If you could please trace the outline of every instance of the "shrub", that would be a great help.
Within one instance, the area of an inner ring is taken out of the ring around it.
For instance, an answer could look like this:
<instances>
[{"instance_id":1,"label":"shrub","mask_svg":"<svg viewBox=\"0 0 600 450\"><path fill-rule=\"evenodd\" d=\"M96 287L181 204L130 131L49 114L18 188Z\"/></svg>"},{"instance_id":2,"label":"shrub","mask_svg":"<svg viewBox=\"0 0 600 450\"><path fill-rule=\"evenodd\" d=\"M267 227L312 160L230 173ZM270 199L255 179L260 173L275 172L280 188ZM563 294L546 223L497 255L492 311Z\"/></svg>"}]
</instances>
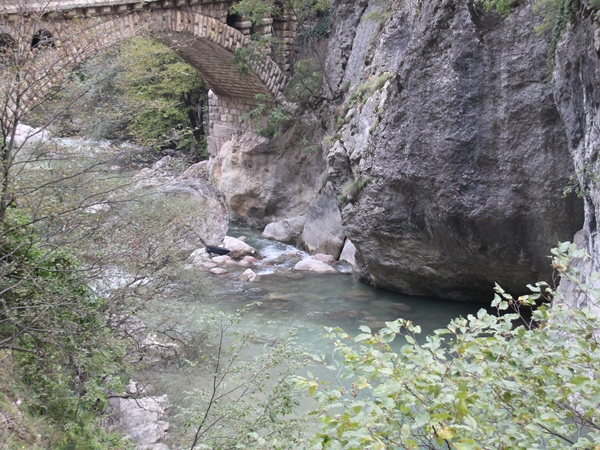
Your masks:
<instances>
[{"instance_id":1,"label":"shrub","mask_svg":"<svg viewBox=\"0 0 600 450\"><path fill-rule=\"evenodd\" d=\"M312 440L313 448L366 449L402 448L445 448L468 449L491 448L597 448L600 443L600 318L588 309L574 310L561 303L560 295L549 289L545 283L539 283L531 287L533 294L515 299L498 287L493 304L503 315L492 315L482 309L475 315L457 319L419 343L419 327L402 318L389 323L376 333L363 325L360 334L353 338L339 328L328 328L327 332L335 347L333 357L328 366L336 375L339 385L330 385L311 375L295 378L296 385L314 396L320 407L312 413L319 419L321 430ZM554 252L553 266L564 276L576 280L578 274L571 261L584 255L571 244L563 243ZM521 307L554 296L555 307L541 306L528 321L519 312ZM595 303L600 298L598 292L579 284L580 289L587 292ZM390 345L397 338L402 339L402 347L393 351ZM325 363L325 356L312 356L316 360Z\"/></svg>"},{"instance_id":2,"label":"shrub","mask_svg":"<svg viewBox=\"0 0 600 450\"><path fill-rule=\"evenodd\" d=\"M242 116L243 120L250 121L252 122L256 133L268 139L272 139L276 137L280 134L281 125L290 118L283 110L280 106L267 105L270 101L269 97L264 94L257 94L254 98L257 104L255 108L246 114Z\"/></svg>"},{"instance_id":3,"label":"shrub","mask_svg":"<svg viewBox=\"0 0 600 450\"><path fill-rule=\"evenodd\" d=\"M43 245L26 216L10 209L2 226L0 253L0 290L3 294L0 300L0 349L9 352L13 371L22 384L21 389L27 389L27 407L35 416L42 417L58 426L59 432L52 439L57 442L61 440L67 449L72 442L86 442L86 448L102 448L91 444L101 435L95 424L96 414L102 410L109 390L119 388L119 378L113 376L119 369L119 362L123 354L123 347L112 338L102 315L103 301L88 288L75 258L66 250Z\"/></svg>"}]
</instances>

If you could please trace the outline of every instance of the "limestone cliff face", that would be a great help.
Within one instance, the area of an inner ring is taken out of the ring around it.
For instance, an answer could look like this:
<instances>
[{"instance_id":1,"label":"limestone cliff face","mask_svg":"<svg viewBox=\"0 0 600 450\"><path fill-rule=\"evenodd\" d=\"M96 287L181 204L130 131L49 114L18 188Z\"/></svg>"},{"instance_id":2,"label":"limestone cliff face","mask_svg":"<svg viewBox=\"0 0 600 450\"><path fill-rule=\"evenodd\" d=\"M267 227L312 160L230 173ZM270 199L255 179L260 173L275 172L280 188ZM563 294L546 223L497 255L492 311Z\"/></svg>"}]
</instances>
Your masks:
<instances>
[{"instance_id":1,"label":"limestone cliff face","mask_svg":"<svg viewBox=\"0 0 600 450\"><path fill-rule=\"evenodd\" d=\"M380 3L334 0L328 69L330 84L348 92L340 111L346 114L345 124L334 128L337 140L328 153L329 181L339 193L351 179L367 183L341 210L344 230L356 247L359 276L377 286L405 293L459 299L490 300L494 281L514 292L523 291L526 283L550 277L549 250L560 240L570 240L583 223L582 204L575 196L564 198L562 192L575 168L569 151L571 138L554 100L552 79L547 66L548 39L531 31L537 20L528 4L520 5L507 19L476 9L469 0L397 1L391 18L380 22L366 18L379 16ZM349 103L353 92L366 92L359 100ZM388 80L378 89L378 80Z\"/></svg>"},{"instance_id":2,"label":"limestone cliff face","mask_svg":"<svg viewBox=\"0 0 600 450\"><path fill-rule=\"evenodd\" d=\"M270 141L251 132L240 133L225 143L211 160L211 174L216 186L223 192L232 220L256 227L263 227L268 224L282 219L306 214L310 201L314 199L325 168L322 154L310 154L303 150L307 146L301 142L320 141L323 133L320 126L314 124L314 117L306 115L303 119L291 124L275 139Z\"/></svg>"},{"instance_id":3,"label":"limestone cliff face","mask_svg":"<svg viewBox=\"0 0 600 450\"><path fill-rule=\"evenodd\" d=\"M582 231L577 234L576 243L590 255L582 264L583 281L595 287L600 287L600 283L592 277L593 272L600 272L600 238L598 234L598 223L600 219L600 169L598 158L600 146L600 11L590 7L590 1L583 1L575 22L566 29L557 47L555 68L553 74L554 94L567 136L567 144L574 162L585 207L585 220ZM560 286L567 294L567 301L578 307L584 306L595 307L600 313L600 305L593 305L588 296L578 294L568 282L563 281Z\"/></svg>"},{"instance_id":4,"label":"limestone cliff face","mask_svg":"<svg viewBox=\"0 0 600 450\"><path fill-rule=\"evenodd\" d=\"M478 9L472 0L392 0L390 8L375 0L331 0L331 29L326 62L327 94L336 100L317 111L321 118L290 129L274 142L245 145L242 136L225 147L213 161L213 173L225 195L233 217L258 226L288 217L307 216L302 241L308 250L321 251L319 241L335 246L331 253L341 250L345 235L356 247L356 273L364 280L380 287L405 293L454 299L490 301L495 281L514 293L524 292L526 284L551 277L549 251L559 241L572 240L577 230L590 253L600 254L597 229L599 189L589 188L584 199L562 195L572 173L596 166L600 132L598 74L595 15L584 0L577 25L567 28L559 45L554 73L548 69L549 37L537 35L532 28L542 20L533 13L530 1L520 1L508 18ZM328 134L324 154L307 155L301 152L304 139L317 146L323 134ZM330 239L314 235L314 230L334 230ZM323 226L323 219L335 222Z\"/></svg>"}]
</instances>

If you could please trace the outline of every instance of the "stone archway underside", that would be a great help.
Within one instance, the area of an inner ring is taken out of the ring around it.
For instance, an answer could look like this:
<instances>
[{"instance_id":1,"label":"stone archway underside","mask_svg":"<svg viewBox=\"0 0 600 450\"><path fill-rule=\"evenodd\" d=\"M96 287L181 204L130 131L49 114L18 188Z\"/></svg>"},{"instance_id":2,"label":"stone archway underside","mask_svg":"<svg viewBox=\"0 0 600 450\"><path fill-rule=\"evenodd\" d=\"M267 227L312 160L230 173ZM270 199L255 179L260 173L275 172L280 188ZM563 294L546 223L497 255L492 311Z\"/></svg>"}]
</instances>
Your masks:
<instances>
[{"instance_id":1,"label":"stone archway underside","mask_svg":"<svg viewBox=\"0 0 600 450\"><path fill-rule=\"evenodd\" d=\"M135 35L150 34L176 51L198 71L216 94L251 99L258 93L269 93L275 96L279 94L285 82L285 76L274 61L267 55L259 58L253 63L248 74L240 74L233 62L235 51L250 45L250 39L239 31L216 19L191 11L168 10L153 10L134 13L105 22L104 26L111 28L124 39Z\"/></svg>"},{"instance_id":2,"label":"stone archway underside","mask_svg":"<svg viewBox=\"0 0 600 450\"><path fill-rule=\"evenodd\" d=\"M217 95L249 99L260 93L271 94L269 90L253 71L246 74L241 74L234 63L232 53L218 45L204 39L178 33L158 33L152 35L158 40L171 48L197 70L206 83Z\"/></svg>"}]
</instances>

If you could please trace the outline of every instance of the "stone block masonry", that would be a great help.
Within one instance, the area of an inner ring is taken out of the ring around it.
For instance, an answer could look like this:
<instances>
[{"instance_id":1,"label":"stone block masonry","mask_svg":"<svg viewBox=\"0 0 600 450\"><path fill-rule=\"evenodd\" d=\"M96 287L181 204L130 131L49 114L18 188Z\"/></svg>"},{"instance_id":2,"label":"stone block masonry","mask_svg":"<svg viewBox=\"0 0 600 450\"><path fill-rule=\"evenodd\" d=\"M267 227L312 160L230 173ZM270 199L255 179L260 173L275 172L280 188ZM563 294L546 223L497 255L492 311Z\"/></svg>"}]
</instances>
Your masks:
<instances>
[{"instance_id":1,"label":"stone block masonry","mask_svg":"<svg viewBox=\"0 0 600 450\"><path fill-rule=\"evenodd\" d=\"M235 2L230 0L70 0L32 3L25 7L11 4L0 6L0 34L10 35L10 23L25 15L36 18L35 22L38 29L31 29L32 35L43 30L58 41L67 42L71 28L80 26L82 22L89 21L88 37L94 42L87 54L78 48L76 52L78 61L109 48L121 41L135 36L149 34L167 45L180 55L198 71L212 91L209 107L211 148L218 149L222 143L235 133L248 129L252 126L242 120L242 116L255 108L254 96L260 93L275 97L280 93L286 81L285 71L289 70L296 27L294 15L284 13L276 18L267 17L255 26L244 18L231 18L230 9ZM236 51L250 44L249 34L257 32L266 37L277 35L283 43L283 50L268 51L252 62L249 74L242 74L232 60Z\"/></svg>"},{"instance_id":2,"label":"stone block masonry","mask_svg":"<svg viewBox=\"0 0 600 450\"><path fill-rule=\"evenodd\" d=\"M209 93L209 129L208 148L210 156L215 156L223 144L233 136L239 133L252 130L252 123L248 121L243 120L243 116L258 106L255 101L251 99L243 99L224 95L220 96L215 93L211 90Z\"/></svg>"}]
</instances>

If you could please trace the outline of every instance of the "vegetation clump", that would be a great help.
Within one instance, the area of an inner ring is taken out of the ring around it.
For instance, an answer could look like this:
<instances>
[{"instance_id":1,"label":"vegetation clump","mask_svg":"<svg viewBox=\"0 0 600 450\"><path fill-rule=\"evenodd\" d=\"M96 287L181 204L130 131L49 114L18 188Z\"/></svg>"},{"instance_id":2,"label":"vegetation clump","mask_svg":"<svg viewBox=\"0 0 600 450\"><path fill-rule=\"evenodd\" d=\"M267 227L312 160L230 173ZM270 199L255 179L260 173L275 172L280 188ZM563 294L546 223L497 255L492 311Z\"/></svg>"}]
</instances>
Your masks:
<instances>
[{"instance_id":1,"label":"vegetation clump","mask_svg":"<svg viewBox=\"0 0 600 450\"><path fill-rule=\"evenodd\" d=\"M265 94L257 94L253 97L257 105L254 109L243 115L242 120L251 121L257 134L268 139L273 139L279 135L281 131L281 125L292 118L286 114L281 106L273 106L273 101Z\"/></svg>"},{"instance_id":2,"label":"vegetation clump","mask_svg":"<svg viewBox=\"0 0 600 450\"><path fill-rule=\"evenodd\" d=\"M313 413L322 428L310 441L314 448L363 449L405 448L445 448L468 449L493 448L597 448L600 444L600 343L598 334L600 317L586 306L578 311L565 305L560 295L543 283L530 286L533 294L516 299L498 287L493 306L498 309L498 316L482 309L475 315L455 319L444 329L437 330L423 340L419 338L420 327L405 319L388 322L377 333L365 326L360 327L362 333L352 337L339 328L326 328L335 349L331 358L314 354L314 359L323 363L335 374L336 383L329 384L311 374L295 377L296 385L311 394L320 406ZM554 250L553 266L563 277L575 281L592 306L599 304L600 292L582 284L574 262L585 254L567 241ZM553 298L554 306L542 306L534 311L531 320L520 314L521 308ZM402 339L398 346L392 348L392 341Z\"/></svg>"},{"instance_id":3,"label":"vegetation clump","mask_svg":"<svg viewBox=\"0 0 600 450\"><path fill-rule=\"evenodd\" d=\"M514 4L514 0L477 0L483 7L485 11L489 11L495 9L501 16L506 17L510 14L511 8Z\"/></svg>"},{"instance_id":4,"label":"vegetation clump","mask_svg":"<svg viewBox=\"0 0 600 450\"><path fill-rule=\"evenodd\" d=\"M11 387L10 376L16 377L12 384L19 391L28 393L26 406L29 414L42 418L47 425L53 424L59 430L46 445L62 448L72 447L101 448L101 440L108 437L95 423L94 417L106 406L108 392L121 389L120 379L117 375L125 349L112 335L103 315L107 307L106 302L89 288L84 273L71 252L66 249L44 245L27 216L11 209L0 227L0 290L3 294L0 300L0 351L7 366L12 367L12 374L2 371L1 384L7 388ZM9 389L1 393L9 398L13 394ZM29 443L30 437L25 433L24 441Z\"/></svg>"},{"instance_id":5,"label":"vegetation clump","mask_svg":"<svg viewBox=\"0 0 600 450\"><path fill-rule=\"evenodd\" d=\"M353 179L344 184L341 190L341 192L338 198L338 202L342 204L355 201L362 190L372 179L371 177L362 174L360 167L356 166L353 172Z\"/></svg>"},{"instance_id":6,"label":"vegetation clump","mask_svg":"<svg viewBox=\"0 0 600 450\"><path fill-rule=\"evenodd\" d=\"M539 33L544 33L550 31L550 46L548 60L548 64L550 68L554 68L554 61L557 45L567 24L575 22L576 14L580 4L580 0L537 0L534 6L534 11L542 16L543 20L541 24L535 27L535 31Z\"/></svg>"}]
</instances>

